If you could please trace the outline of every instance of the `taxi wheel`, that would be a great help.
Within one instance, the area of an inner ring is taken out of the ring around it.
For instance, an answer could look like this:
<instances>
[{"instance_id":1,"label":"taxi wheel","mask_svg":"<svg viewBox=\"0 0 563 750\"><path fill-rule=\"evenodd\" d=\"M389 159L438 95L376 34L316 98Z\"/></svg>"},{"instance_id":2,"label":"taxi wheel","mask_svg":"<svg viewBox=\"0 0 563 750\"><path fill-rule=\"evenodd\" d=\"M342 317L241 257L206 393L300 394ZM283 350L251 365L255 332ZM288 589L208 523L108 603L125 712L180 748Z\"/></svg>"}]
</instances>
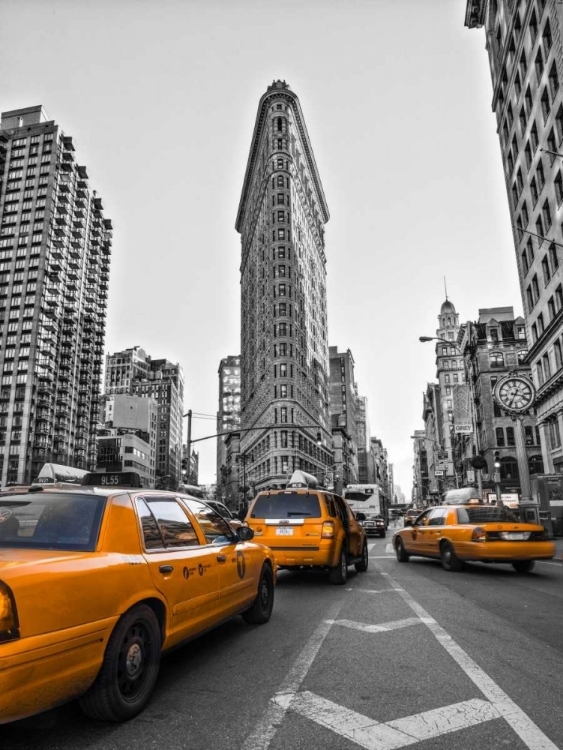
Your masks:
<instances>
[{"instance_id":1,"label":"taxi wheel","mask_svg":"<svg viewBox=\"0 0 563 750\"><path fill-rule=\"evenodd\" d=\"M335 567L329 570L329 582L336 585L341 585L346 583L348 576L347 549L343 543L340 552L339 564Z\"/></svg>"},{"instance_id":2,"label":"taxi wheel","mask_svg":"<svg viewBox=\"0 0 563 750\"><path fill-rule=\"evenodd\" d=\"M396 541L395 546L396 555L398 562L404 563L409 561L410 557L406 551L402 539L398 536Z\"/></svg>"},{"instance_id":3,"label":"taxi wheel","mask_svg":"<svg viewBox=\"0 0 563 750\"><path fill-rule=\"evenodd\" d=\"M517 561L512 563L513 567L517 573L529 573L534 569L535 565L535 561L529 560L524 561Z\"/></svg>"},{"instance_id":4,"label":"taxi wheel","mask_svg":"<svg viewBox=\"0 0 563 750\"><path fill-rule=\"evenodd\" d=\"M462 570L463 566L463 562L458 558L452 545L452 544L446 541L442 543L440 550L441 554L441 560L443 568L448 571L455 572Z\"/></svg>"},{"instance_id":5,"label":"taxi wheel","mask_svg":"<svg viewBox=\"0 0 563 750\"><path fill-rule=\"evenodd\" d=\"M122 616L111 635L106 650L100 671L93 685L80 700L80 705L85 714L95 719L107 721L122 721L130 719L142 711L149 699L158 676L161 652L161 633L157 619L152 609L145 605L138 605Z\"/></svg>"},{"instance_id":6,"label":"taxi wheel","mask_svg":"<svg viewBox=\"0 0 563 750\"><path fill-rule=\"evenodd\" d=\"M274 602L274 581L272 569L269 565L265 564L262 569L261 573L256 597L251 607L241 615L247 623L254 624L264 624L268 622L271 616Z\"/></svg>"},{"instance_id":7,"label":"taxi wheel","mask_svg":"<svg viewBox=\"0 0 563 750\"><path fill-rule=\"evenodd\" d=\"M366 572L368 568L369 553L368 552L367 540L365 540L362 551L362 558L361 562L355 564L355 568L357 572Z\"/></svg>"}]
</instances>

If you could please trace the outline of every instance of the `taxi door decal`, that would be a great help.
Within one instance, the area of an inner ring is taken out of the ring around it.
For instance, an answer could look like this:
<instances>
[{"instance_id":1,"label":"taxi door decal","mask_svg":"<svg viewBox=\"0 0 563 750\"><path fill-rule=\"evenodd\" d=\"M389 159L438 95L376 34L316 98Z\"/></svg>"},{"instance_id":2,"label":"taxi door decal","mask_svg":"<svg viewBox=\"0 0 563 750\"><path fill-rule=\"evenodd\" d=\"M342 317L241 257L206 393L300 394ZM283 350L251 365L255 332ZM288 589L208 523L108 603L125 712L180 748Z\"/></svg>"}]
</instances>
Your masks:
<instances>
[{"instance_id":1,"label":"taxi door decal","mask_svg":"<svg viewBox=\"0 0 563 750\"><path fill-rule=\"evenodd\" d=\"M237 565L237 569L239 577L242 580L245 576L246 568L246 564L243 552L241 551L237 551L237 559L236 557Z\"/></svg>"}]
</instances>

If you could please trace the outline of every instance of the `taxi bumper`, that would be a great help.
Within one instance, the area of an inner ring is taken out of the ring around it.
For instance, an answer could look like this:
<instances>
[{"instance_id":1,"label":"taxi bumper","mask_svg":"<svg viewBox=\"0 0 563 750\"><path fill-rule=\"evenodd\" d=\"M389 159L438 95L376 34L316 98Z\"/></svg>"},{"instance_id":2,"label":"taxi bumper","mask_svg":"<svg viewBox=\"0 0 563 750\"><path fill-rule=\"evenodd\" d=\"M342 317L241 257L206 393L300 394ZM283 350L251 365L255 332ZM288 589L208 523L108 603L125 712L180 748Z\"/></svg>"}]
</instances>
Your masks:
<instances>
[{"instance_id":1,"label":"taxi bumper","mask_svg":"<svg viewBox=\"0 0 563 750\"><path fill-rule=\"evenodd\" d=\"M455 553L461 560L468 561L501 562L507 562L529 560L552 559L556 553L555 544L551 541L527 541L515 542L499 541L477 542L454 542Z\"/></svg>"},{"instance_id":2,"label":"taxi bumper","mask_svg":"<svg viewBox=\"0 0 563 750\"><path fill-rule=\"evenodd\" d=\"M94 681L101 666L107 642L118 617L91 624L83 625L61 631L0 643L0 724L15 721L55 707L84 693Z\"/></svg>"},{"instance_id":3,"label":"taxi bumper","mask_svg":"<svg viewBox=\"0 0 563 750\"><path fill-rule=\"evenodd\" d=\"M336 565L337 552L334 544L318 546L276 546L276 540L271 540L272 544L270 548L274 555L275 565L279 567L299 567L303 566L314 567L331 567Z\"/></svg>"}]
</instances>

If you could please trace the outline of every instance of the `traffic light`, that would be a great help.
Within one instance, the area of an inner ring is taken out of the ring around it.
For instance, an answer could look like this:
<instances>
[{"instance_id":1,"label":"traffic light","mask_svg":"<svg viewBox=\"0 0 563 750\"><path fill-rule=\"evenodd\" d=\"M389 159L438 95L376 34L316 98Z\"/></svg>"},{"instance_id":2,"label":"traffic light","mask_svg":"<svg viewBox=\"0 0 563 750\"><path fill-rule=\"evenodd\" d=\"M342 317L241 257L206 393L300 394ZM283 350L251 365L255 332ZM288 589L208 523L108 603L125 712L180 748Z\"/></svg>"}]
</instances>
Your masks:
<instances>
[{"instance_id":1,"label":"traffic light","mask_svg":"<svg viewBox=\"0 0 563 750\"><path fill-rule=\"evenodd\" d=\"M494 465L495 469L499 469L501 465L500 458L500 451L495 449L494 454Z\"/></svg>"},{"instance_id":2,"label":"traffic light","mask_svg":"<svg viewBox=\"0 0 563 750\"><path fill-rule=\"evenodd\" d=\"M316 442L318 447L322 445L322 436L320 431L317 431Z\"/></svg>"}]
</instances>

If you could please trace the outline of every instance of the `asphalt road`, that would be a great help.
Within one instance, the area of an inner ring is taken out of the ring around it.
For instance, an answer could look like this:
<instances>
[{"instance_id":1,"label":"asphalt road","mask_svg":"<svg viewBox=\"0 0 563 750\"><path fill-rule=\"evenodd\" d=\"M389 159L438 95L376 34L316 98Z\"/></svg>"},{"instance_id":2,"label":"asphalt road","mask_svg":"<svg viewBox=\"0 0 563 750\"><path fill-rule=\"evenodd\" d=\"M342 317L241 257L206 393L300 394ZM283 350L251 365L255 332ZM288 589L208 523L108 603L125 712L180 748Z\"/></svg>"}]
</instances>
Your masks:
<instances>
[{"instance_id":1,"label":"asphalt road","mask_svg":"<svg viewBox=\"0 0 563 750\"><path fill-rule=\"evenodd\" d=\"M324 574L279 574L273 618L266 626L247 626L240 617L163 659L158 687L147 709L133 721L118 726L85 719L75 703L29 720L0 727L0 750L145 750L156 748L171 750L334 750L391 750L409 745L419 750L563 749L563 563L537 563L534 573L520 576L508 567L473 564L460 573L446 573L437 562L413 559L405 565L396 562L388 539L371 541L369 572L357 574L352 567L346 586L331 586Z\"/></svg>"}]
</instances>

